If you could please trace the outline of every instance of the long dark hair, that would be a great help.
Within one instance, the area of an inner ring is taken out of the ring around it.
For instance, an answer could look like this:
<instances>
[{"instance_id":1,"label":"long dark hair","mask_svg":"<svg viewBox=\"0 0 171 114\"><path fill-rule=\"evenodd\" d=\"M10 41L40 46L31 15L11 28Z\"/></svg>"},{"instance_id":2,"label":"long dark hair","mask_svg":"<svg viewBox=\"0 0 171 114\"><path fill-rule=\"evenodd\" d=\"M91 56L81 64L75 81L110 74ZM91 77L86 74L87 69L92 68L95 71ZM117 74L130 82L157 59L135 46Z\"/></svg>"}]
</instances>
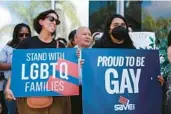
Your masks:
<instances>
[{"instance_id":1,"label":"long dark hair","mask_svg":"<svg viewBox=\"0 0 171 114\"><path fill-rule=\"evenodd\" d=\"M101 40L105 42L107 40L111 40L109 32L111 23L113 22L111 21L115 18L119 18L123 20L125 22L127 31L128 31L128 25L125 18L121 15L117 14L114 14L110 16L107 21L104 29L103 35L101 39ZM133 44L133 43L130 37L129 37L125 39L124 42L129 45L134 47Z\"/></svg>"},{"instance_id":2,"label":"long dark hair","mask_svg":"<svg viewBox=\"0 0 171 114\"><path fill-rule=\"evenodd\" d=\"M31 34L31 30L29 26L28 25L24 23L19 23L21 24L17 24L14 29L13 32L13 39L12 40L8 45L14 48L18 45L20 41L18 35L22 28L25 27L27 28L30 34Z\"/></svg>"},{"instance_id":3,"label":"long dark hair","mask_svg":"<svg viewBox=\"0 0 171 114\"><path fill-rule=\"evenodd\" d=\"M170 30L168 37L168 47L171 46L171 32Z\"/></svg>"}]
</instances>

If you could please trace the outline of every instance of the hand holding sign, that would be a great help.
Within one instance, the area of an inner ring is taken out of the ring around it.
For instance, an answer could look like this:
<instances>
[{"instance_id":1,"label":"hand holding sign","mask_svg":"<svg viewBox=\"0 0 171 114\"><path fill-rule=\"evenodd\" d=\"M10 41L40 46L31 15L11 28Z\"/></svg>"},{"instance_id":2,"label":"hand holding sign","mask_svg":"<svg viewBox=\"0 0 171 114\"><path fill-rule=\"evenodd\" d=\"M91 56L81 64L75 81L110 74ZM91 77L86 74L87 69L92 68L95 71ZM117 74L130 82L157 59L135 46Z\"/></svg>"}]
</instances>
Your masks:
<instances>
[{"instance_id":1,"label":"hand holding sign","mask_svg":"<svg viewBox=\"0 0 171 114\"><path fill-rule=\"evenodd\" d=\"M16 100L16 99L13 94L13 93L10 89L6 89L5 92L5 98L10 101L12 100Z\"/></svg>"},{"instance_id":2,"label":"hand holding sign","mask_svg":"<svg viewBox=\"0 0 171 114\"><path fill-rule=\"evenodd\" d=\"M78 48L76 52L76 54L78 58L78 62L79 62L81 69L83 65L85 60L83 58L82 60L81 52L82 50Z\"/></svg>"},{"instance_id":3,"label":"hand holding sign","mask_svg":"<svg viewBox=\"0 0 171 114\"><path fill-rule=\"evenodd\" d=\"M159 74L158 79L160 83L162 87L165 82L164 78L162 78L164 77L160 75Z\"/></svg>"}]
</instances>

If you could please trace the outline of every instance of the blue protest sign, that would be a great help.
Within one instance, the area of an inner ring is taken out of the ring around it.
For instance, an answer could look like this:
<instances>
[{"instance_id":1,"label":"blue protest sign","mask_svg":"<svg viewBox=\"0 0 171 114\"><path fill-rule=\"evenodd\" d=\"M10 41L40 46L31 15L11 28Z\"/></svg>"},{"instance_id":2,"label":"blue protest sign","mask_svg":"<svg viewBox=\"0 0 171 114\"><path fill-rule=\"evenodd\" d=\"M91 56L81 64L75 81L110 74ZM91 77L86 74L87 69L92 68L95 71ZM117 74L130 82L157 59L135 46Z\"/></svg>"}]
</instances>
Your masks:
<instances>
[{"instance_id":1,"label":"blue protest sign","mask_svg":"<svg viewBox=\"0 0 171 114\"><path fill-rule=\"evenodd\" d=\"M12 69L11 84L11 88L13 92L15 97L19 97L38 96L63 96L74 95L78 95L79 90L78 73L78 59L76 55L76 49L16 49L18 50L14 50L12 61Z\"/></svg>"},{"instance_id":2,"label":"blue protest sign","mask_svg":"<svg viewBox=\"0 0 171 114\"><path fill-rule=\"evenodd\" d=\"M157 77L160 73L159 52L155 50L145 50L123 49L84 49L82 55L85 60L83 67L82 77L83 81L83 110L84 114L161 114L162 94L162 88L159 81Z\"/></svg>"}]
</instances>

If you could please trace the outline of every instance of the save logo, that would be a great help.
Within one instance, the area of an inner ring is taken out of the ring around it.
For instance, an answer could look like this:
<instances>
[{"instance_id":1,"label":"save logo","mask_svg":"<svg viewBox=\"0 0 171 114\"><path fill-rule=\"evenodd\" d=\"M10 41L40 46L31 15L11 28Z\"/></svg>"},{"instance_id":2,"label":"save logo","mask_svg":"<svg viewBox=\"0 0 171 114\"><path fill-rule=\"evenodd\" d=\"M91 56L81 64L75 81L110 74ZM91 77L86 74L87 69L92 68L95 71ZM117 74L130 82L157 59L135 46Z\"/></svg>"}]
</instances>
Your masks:
<instances>
[{"instance_id":1,"label":"save logo","mask_svg":"<svg viewBox=\"0 0 171 114\"><path fill-rule=\"evenodd\" d=\"M115 104L114 107L115 112L116 111L120 111L131 110L135 110L135 104L129 104L130 100L128 98L121 96L120 95L119 100L118 102L121 104Z\"/></svg>"}]
</instances>

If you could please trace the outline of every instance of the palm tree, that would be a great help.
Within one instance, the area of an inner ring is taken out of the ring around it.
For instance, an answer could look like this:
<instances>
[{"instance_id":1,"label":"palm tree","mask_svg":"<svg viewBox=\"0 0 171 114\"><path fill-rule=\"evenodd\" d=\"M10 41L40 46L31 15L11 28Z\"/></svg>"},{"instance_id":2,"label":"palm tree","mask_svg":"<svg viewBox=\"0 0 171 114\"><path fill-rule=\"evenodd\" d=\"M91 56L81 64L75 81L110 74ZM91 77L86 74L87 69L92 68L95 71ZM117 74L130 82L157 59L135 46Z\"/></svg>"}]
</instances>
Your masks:
<instances>
[{"instance_id":1,"label":"palm tree","mask_svg":"<svg viewBox=\"0 0 171 114\"><path fill-rule=\"evenodd\" d=\"M32 1L21 1L9 2L11 1L5 2L9 9L9 11L16 15L23 21L20 21L26 23L30 26L31 30L34 31L33 28L33 20L37 14L47 9L50 9L51 7L51 1L34 1L30 0ZM80 24L80 22L77 16L76 15L76 11L73 4L69 1L56 1L56 3L61 5L63 8L61 9L65 11L62 11L68 16L71 21L73 27L81 25ZM12 24L5 26L4 27L0 29L0 33L1 37L5 32L5 34L7 33L12 34L12 31L17 22L17 21L14 20ZM61 34L67 34L63 31L65 31L66 25L65 23L62 25L59 26L64 26L62 32ZM35 34L35 32L32 32L33 34L34 36ZM65 18L64 15L63 17Z\"/></svg>"},{"instance_id":2,"label":"palm tree","mask_svg":"<svg viewBox=\"0 0 171 114\"><path fill-rule=\"evenodd\" d=\"M64 1L58 1L54 2L56 3L56 9L55 9L59 15L61 21L61 25L60 23L59 27L57 27L57 30L59 34L58 34L61 38L61 36L65 38L67 38L70 31L77 27L81 26L80 21L76 14L77 14L76 11L76 9L74 5L71 1L66 1L62 0ZM67 16L68 17L70 22L71 22L71 26L70 27L68 25L67 25L65 16ZM68 32L67 29L67 28L69 27L69 30Z\"/></svg>"},{"instance_id":3,"label":"palm tree","mask_svg":"<svg viewBox=\"0 0 171 114\"><path fill-rule=\"evenodd\" d=\"M80 21L76 15L76 9L71 1L56 1L57 3L58 5L58 3L62 5L60 6L62 6L64 11L71 21L72 23L72 25L70 25L75 27L76 25L80 25Z\"/></svg>"},{"instance_id":4,"label":"palm tree","mask_svg":"<svg viewBox=\"0 0 171 114\"><path fill-rule=\"evenodd\" d=\"M42 10L45 9L49 8L51 4L50 3L49 1L44 1L40 2L36 1L29 1L31 2L26 1L22 1L18 2L19 1L12 2L8 2L10 1L6 2L6 4L8 7L10 12L13 12L11 13L18 15L16 16L22 20L21 22L27 23L30 27L33 32L33 27L32 25L34 24L32 24L34 16L34 13L35 15L37 10L38 12L38 8ZM16 25L17 22L18 24L17 20L13 20L13 23L10 24L5 26L4 27L0 29L0 33L1 37L5 32L5 34L7 33L12 34L14 26ZM27 6L26 4L27 2Z\"/></svg>"}]
</instances>

